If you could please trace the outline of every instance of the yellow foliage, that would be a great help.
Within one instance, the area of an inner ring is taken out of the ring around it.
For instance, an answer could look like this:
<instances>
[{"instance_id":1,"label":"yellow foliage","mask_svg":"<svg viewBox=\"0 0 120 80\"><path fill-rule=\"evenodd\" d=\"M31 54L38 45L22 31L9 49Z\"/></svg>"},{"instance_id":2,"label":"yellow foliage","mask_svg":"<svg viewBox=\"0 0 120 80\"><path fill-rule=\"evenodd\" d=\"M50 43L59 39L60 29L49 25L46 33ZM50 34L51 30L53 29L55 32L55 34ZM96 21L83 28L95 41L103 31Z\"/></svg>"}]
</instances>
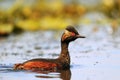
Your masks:
<instances>
[{"instance_id":1,"label":"yellow foliage","mask_svg":"<svg viewBox=\"0 0 120 80\"><path fill-rule=\"evenodd\" d=\"M65 28L68 24L69 26L71 22L72 25L72 22L70 21L68 21L62 18L55 18L47 16L48 17L41 18L41 19L37 21L35 20L30 20L32 19L28 20L24 20L18 21L16 25L20 28L24 30L31 30L31 31L43 29L44 30L49 30L47 29L52 30L50 29L55 30L57 30Z\"/></svg>"},{"instance_id":2,"label":"yellow foliage","mask_svg":"<svg viewBox=\"0 0 120 80\"><path fill-rule=\"evenodd\" d=\"M114 0L102 0L103 4L104 6L105 4L105 6L110 8L114 6Z\"/></svg>"},{"instance_id":3,"label":"yellow foliage","mask_svg":"<svg viewBox=\"0 0 120 80\"><path fill-rule=\"evenodd\" d=\"M80 16L84 14L86 12L86 8L80 5L77 6L77 11Z\"/></svg>"},{"instance_id":4,"label":"yellow foliage","mask_svg":"<svg viewBox=\"0 0 120 80\"><path fill-rule=\"evenodd\" d=\"M59 0L55 0L51 2L50 2L48 7L48 11L49 9L53 11L57 11L62 10L63 6L62 2Z\"/></svg>"},{"instance_id":5,"label":"yellow foliage","mask_svg":"<svg viewBox=\"0 0 120 80\"><path fill-rule=\"evenodd\" d=\"M47 0L49 1L41 0L39 2L38 0L35 6L36 8L41 10L42 11L50 11L48 10L53 11L58 11L62 9L63 7L63 2L60 0L49 0L51 1Z\"/></svg>"},{"instance_id":6,"label":"yellow foliage","mask_svg":"<svg viewBox=\"0 0 120 80\"><path fill-rule=\"evenodd\" d=\"M40 20L40 25L42 29L53 29L57 30L65 28L67 25L71 25L69 24L71 23L62 18L58 18L48 17L49 16L45 17L44 18Z\"/></svg>"},{"instance_id":7,"label":"yellow foliage","mask_svg":"<svg viewBox=\"0 0 120 80\"><path fill-rule=\"evenodd\" d=\"M17 22L16 25L24 30L33 30L31 31L38 30L40 28L39 25L38 21L33 20L29 19L27 20L22 20Z\"/></svg>"},{"instance_id":8,"label":"yellow foliage","mask_svg":"<svg viewBox=\"0 0 120 80\"><path fill-rule=\"evenodd\" d=\"M23 8L23 11L22 11L25 16L29 16L33 13L32 12L31 8L26 6L26 7Z\"/></svg>"},{"instance_id":9,"label":"yellow foliage","mask_svg":"<svg viewBox=\"0 0 120 80\"><path fill-rule=\"evenodd\" d=\"M0 33L11 33L13 30L13 25L11 24L0 24Z\"/></svg>"}]
</instances>

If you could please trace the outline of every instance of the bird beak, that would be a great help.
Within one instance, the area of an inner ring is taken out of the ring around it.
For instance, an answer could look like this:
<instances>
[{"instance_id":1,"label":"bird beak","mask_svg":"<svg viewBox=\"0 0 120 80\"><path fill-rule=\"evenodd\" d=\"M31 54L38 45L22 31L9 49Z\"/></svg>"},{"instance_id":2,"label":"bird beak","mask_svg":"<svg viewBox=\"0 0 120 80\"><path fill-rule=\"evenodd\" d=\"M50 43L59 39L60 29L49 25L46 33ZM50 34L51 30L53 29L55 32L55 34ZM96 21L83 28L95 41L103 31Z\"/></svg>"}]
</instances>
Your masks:
<instances>
[{"instance_id":1,"label":"bird beak","mask_svg":"<svg viewBox=\"0 0 120 80\"><path fill-rule=\"evenodd\" d=\"M78 38L85 38L85 36L77 35L75 36Z\"/></svg>"}]
</instances>

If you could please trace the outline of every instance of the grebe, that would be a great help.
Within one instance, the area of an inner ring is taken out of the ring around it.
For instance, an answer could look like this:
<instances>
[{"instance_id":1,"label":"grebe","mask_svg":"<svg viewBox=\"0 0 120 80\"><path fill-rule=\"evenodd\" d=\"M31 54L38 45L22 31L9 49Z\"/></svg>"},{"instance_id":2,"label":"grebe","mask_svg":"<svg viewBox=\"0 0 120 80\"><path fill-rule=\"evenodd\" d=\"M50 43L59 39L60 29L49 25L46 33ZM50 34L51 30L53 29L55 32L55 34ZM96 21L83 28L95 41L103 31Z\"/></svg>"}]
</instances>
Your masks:
<instances>
[{"instance_id":1,"label":"grebe","mask_svg":"<svg viewBox=\"0 0 120 80\"><path fill-rule=\"evenodd\" d=\"M58 69L60 70L69 69L70 67L70 57L69 53L68 48L70 42L76 40L78 38L86 38L83 36L81 36L73 26L67 26L63 34L62 33L61 42L61 51L59 57L55 59L42 59L44 58L40 59L42 58L32 59L27 61L23 63L17 64L14 65L14 70L22 70L20 69L27 70L37 70L35 69L44 70L54 70Z\"/></svg>"}]
</instances>

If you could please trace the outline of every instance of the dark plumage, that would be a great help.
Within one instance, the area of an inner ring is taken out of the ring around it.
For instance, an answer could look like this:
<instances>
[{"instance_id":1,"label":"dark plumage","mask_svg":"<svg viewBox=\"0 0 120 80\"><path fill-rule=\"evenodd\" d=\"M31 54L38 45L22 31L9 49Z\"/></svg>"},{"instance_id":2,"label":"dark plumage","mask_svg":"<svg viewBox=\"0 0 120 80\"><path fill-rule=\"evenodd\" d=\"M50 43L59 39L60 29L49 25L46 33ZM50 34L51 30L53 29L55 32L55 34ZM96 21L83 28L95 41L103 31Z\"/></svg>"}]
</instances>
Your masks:
<instances>
[{"instance_id":1,"label":"dark plumage","mask_svg":"<svg viewBox=\"0 0 120 80\"><path fill-rule=\"evenodd\" d=\"M70 26L68 26L65 30L61 38L61 52L59 57L55 59L39 59L41 58L29 60L21 64L22 63L18 64L15 64L14 67L15 70L23 69L26 70L37 70L35 69L44 70L51 70L55 71L53 70L64 69L69 69L70 67L70 56L68 50L69 42L73 41L78 38L85 38L84 36L80 36L76 29L74 27Z\"/></svg>"},{"instance_id":2,"label":"dark plumage","mask_svg":"<svg viewBox=\"0 0 120 80\"><path fill-rule=\"evenodd\" d=\"M75 34L79 34L76 29L72 26L70 25L71 26L67 26L66 29L67 30L71 32L74 32Z\"/></svg>"}]
</instances>

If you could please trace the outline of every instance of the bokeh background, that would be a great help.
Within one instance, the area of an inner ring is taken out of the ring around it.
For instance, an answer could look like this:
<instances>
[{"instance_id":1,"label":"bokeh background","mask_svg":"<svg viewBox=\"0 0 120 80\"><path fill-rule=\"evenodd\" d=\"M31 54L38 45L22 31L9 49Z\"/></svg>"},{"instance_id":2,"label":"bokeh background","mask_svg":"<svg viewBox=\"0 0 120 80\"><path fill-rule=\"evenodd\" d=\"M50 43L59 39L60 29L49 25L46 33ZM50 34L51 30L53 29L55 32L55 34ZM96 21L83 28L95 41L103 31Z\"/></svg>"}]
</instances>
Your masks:
<instances>
[{"instance_id":1,"label":"bokeh background","mask_svg":"<svg viewBox=\"0 0 120 80\"><path fill-rule=\"evenodd\" d=\"M67 25L71 25L78 26L82 24L88 25L93 24L104 25L109 24L110 29L111 29L109 33L114 33L118 28L120 21L120 0L0 0L0 36L4 36L8 35L12 33L18 33L22 31L27 31L46 30L59 30L64 29ZM93 31L97 31L97 30L96 26Z\"/></svg>"}]
</instances>

